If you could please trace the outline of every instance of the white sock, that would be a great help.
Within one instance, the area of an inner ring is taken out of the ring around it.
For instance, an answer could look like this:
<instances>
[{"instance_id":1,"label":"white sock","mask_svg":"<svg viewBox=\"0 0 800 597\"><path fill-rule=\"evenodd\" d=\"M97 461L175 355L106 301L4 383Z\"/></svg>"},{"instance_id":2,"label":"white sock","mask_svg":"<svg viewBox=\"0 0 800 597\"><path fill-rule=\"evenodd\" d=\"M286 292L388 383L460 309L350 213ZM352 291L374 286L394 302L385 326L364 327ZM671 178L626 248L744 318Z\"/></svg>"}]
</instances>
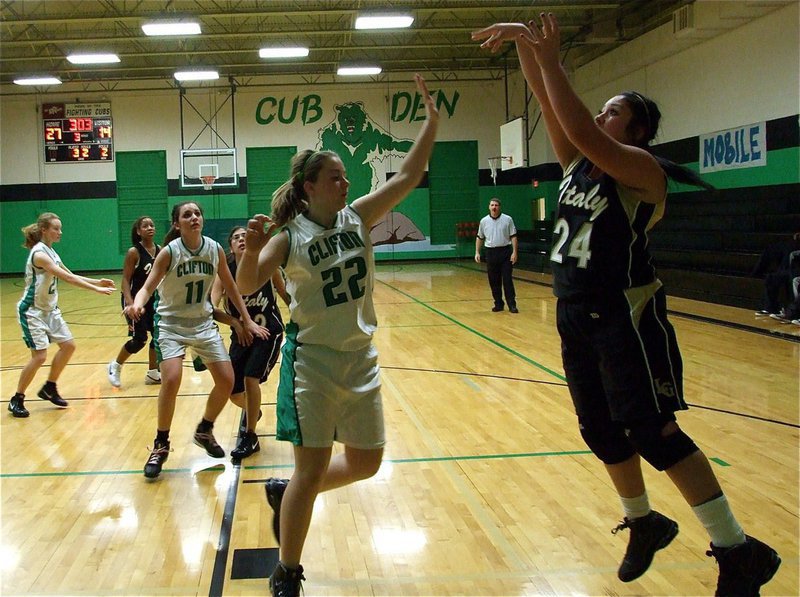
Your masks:
<instances>
[{"instance_id":1,"label":"white sock","mask_svg":"<svg viewBox=\"0 0 800 597\"><path fill-rule=\"evenodd\" d=\"M651 512L648 496L646 490L642 495L632 498L620 497L625 517L631 520L643 517Z\"/></svg>"},{"instance_id":2,"label":"white sock","mask_svg":"<svg viewBox=\"0 0 800 597\"><path fill-rule=\"evenodd\" d=\"M745 541L745 533L734 516L724 495L710 501L699 505L692 508L697 517L706 529L714 546L723 548L741 544Z\"/></svg>"}]
</instances>

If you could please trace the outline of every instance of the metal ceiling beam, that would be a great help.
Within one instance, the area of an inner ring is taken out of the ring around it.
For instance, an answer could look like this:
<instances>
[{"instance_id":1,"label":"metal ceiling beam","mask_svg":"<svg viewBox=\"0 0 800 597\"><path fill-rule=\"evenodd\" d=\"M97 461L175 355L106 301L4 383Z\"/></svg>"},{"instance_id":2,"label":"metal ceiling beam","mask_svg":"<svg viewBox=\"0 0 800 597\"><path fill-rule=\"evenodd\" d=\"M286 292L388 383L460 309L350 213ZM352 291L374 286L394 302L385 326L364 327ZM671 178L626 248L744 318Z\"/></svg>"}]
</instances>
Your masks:
<instances>
[{"instance_id":1,"label":"metal ceiling beam","mask_svg":"<svg viewBox=\"0 0 800 597\"><path fill-rule=\"evenodd\" d=\"M50 44L59 44L94 45L121 42L129 43L146 41L154 43L189 42L201 40L249 38L255 37L266 38L285 38L289 36L295 39L305 36L309 37L345 35L358 34L369 35L374 33L354 31L349 29L325 30L310 30L288 32L284 31L265 32L261 31L249 32L216 33L202 34L185 38L178 40L161 37L133 36L119 36L100 38L56 38L19 40L2 42L2 47L23 47ZM471 27L437 27L429 29L394 31L385 34L396 35L401 34L421 36L444 34L469 34L475 29ZM580 29L580 26L564 25L560 27L562 31L572 31Z\"/></svg>"},{"instance_id":2,"label":"metal ceiling beam","mask_svg":"<svg viewBox=\"0 0 800 597\"><path fill-rule=\"evenodd\" d=\"M461 13L465 12L508 11L530 10L532 14L544 11L556 12L586 10L614 10L620 7L620 2L595 2L588 0L581 2L571 2L567 4L539 4L533 5L528 1L517 4L491 5L478 1L469 7L455 3L451 5L445 4L434 7L409 7L407 11L416 14L434 14L442 12ZM363 9L353 8L322 10L308 10L300 8L295 10L280 9L276 10L267 9L259 11L226 12L193 14L189 11L181 11L172 18L187 17L202 19L263 17L275 16L284 17L288 15L309 16L350 16L373 9L367 8ZM23 25L54 24L61 25L68 23L111 21L115 22L147 19L170 18L170 15L161 11L156 11L127 15L108 15L69 17L70 13L58 17L30 18L19 19L3 17L3 25Z\"/></svg>"}]
</instances>

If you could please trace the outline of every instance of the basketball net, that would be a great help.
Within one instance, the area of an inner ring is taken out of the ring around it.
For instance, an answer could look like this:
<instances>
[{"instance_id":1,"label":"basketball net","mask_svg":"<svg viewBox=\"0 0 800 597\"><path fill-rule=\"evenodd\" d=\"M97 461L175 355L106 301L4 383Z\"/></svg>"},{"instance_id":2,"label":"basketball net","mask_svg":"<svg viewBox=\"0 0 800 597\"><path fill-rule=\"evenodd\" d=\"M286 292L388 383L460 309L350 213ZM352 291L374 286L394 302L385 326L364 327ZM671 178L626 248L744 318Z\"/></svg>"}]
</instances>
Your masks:
<instances>
[{"instance_id":1,"label":"basketball net","mask_svg":"<svg viewBox=\"0 0 800 597\"><path fill-rule=\"evenodd\" d=\"M488 158L489 167L490 167L493 184L496 186L497 171L501 166L503 160L512 161L512 157L502 156L496 156Z\"/></svg>"},{"instance_id":2,"label":"basketball net","mask_svg":"<svg viewBox=\"0 0 800 597\"><path fill-rule=\"evenodd\" d=\"M216 176L210 175L202 176L200 178L202 182L204 190L208 191L211 190L216 179Z\"/></svg>"}]
</instances>

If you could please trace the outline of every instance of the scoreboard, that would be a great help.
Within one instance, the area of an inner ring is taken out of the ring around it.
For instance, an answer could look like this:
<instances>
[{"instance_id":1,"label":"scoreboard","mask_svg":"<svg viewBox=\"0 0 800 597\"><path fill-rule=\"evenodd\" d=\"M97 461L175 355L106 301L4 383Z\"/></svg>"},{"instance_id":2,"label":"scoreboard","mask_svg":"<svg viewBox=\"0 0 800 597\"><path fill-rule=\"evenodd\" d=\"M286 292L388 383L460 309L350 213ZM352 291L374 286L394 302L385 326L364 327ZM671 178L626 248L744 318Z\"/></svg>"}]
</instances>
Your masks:
<instances>
[{"instance_id":1,"label":"scoreboard","mask_svg":"<svg viewBox=\"0 0 800 597\"><path fill-rule=\"evenodd\" d=\"M51 104L42 104L44 155L44 163L74 162L113 161L113 130L110 103L76 104Z\"/></svg>"}]
</instances>

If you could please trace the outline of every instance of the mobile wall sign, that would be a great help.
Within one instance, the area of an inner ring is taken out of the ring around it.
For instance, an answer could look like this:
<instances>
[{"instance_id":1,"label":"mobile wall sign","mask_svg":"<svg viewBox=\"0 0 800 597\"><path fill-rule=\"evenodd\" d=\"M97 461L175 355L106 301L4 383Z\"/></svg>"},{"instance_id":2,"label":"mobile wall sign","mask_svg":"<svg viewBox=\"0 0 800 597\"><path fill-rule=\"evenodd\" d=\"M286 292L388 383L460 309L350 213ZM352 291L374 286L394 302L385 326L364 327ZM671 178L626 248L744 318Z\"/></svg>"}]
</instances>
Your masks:
<instances>
[{"instance_id":1,"label":"mobile wall sign","mask_svg":"<svg viewBox=\"0 0 800 597\"><path fill-rule=\"evenodd\" d=\"M44 103L41 107L45 163L113 161L113 129L110 103Z\"/></svg>"},{"instance_id":2,"label":"mobile wall sign","mask_svg":"<svg viewBox=\"0 0 800 597\"><path fill-rule=\"evenodd\" d=\"M765 166L767 162L767 143L766 122L759 122L721 131L705 134L699 136L700 155L699 164L699 171L703 173L742 168Z\"/></svg>"}]
</instances>

